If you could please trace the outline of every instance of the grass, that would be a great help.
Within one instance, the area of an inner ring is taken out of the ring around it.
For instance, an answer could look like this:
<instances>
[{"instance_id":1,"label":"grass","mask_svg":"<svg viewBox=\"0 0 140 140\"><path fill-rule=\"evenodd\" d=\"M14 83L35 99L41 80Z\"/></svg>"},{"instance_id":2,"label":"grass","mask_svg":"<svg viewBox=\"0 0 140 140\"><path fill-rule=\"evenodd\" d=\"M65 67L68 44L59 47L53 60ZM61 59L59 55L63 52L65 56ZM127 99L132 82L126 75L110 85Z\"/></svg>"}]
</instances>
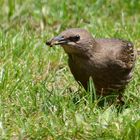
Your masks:
<instances>
[{"instance_id":1,"label":"grass","mask_svg":"<svg viewBox=\"0 0 140 140\"><path fill-rule=\"evenodd\" d=\"M139 12L140 6L140 1L136 0L126 0L122 1L116 0L89 0L85 1L79 0L70 0L72 1L58 0L35 0L37 1L29 0L1 0L0 3L1 7L0 18L0 139L4 140L15 139L23 140L28 139L44 140L63 139L69 140L74 139L95 139L99 140L104 139L109 140L139 140L140 138L140 74L140 62L138 58L135 69L134 78L127 88L124 94L125 104L126 108L123 109L121 113L118 113L114 103L111 107L107 102L102 108L97 105L98 100L92 101L92 97L91 92L85 92L75 81L69 70L67 63L67 57L62 48L58 47L50 48L45 45L45 41L55 35L67 28L76 27L84 28L90 31L94 37L119 38L123 38L134 42L136 48L138 48L140 44L140 16Z\"/></svg>"}]
</instances>

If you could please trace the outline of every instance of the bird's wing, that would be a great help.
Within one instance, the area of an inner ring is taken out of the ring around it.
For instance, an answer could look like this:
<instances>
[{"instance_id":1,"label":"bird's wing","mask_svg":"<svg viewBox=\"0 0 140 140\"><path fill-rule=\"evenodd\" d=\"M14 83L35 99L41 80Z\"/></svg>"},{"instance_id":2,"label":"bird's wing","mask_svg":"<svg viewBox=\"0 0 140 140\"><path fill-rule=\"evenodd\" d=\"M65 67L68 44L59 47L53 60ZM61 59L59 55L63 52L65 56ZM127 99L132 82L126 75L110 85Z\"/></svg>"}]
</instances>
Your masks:
<instances>
[{"instance_id":1,"label":"bird's wing","mask_svg":"<svg viewBox=\"0 0 140 140\"><path fill-rule=\"evenodd\" d=\"M118 56L118 60L119 59L126 64L126 66L129 70L129 68L133 68L136 58L136 52L135 52L133 44L131 42L123 41L122 42L122 47L121 45L122 50L121 48L120 52Z\"/></svg>"},{"instance_id":2,"label":"bird's wing","mask_svg":"<svg viewBox=\"0 0 140 140\"><path fill-rule=\"evenodd\" d=\"M129 69L133 68L135 62L136 56L136 52L135 52L133 44L131 42L118 39L98 39L96 40L100 45L101 46L106 50L106 51L111 50L112 53L109 55L115 55L116 59L117 60L123 63L125 67L125 68Z\"/></svg>"}]
</instances>

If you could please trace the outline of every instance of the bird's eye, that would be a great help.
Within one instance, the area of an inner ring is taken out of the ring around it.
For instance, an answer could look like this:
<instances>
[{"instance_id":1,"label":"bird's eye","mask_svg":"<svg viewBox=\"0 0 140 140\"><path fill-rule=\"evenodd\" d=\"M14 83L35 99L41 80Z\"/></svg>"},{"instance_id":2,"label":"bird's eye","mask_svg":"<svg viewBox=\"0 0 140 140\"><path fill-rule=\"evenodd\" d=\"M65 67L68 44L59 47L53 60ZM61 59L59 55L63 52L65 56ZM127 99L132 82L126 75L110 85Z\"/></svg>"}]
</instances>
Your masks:
<instances>
[{"instance_id":1,"label":"bird's eye","mask_svg":"<svg viewBox=\"0 0 140 140\"><path fill-rule=\"evenodd\" d=\"M69 40L75 42L79 41L80 37L79 35L74 35L76 36L69 37Z\"/></svg>"}]
</instances>

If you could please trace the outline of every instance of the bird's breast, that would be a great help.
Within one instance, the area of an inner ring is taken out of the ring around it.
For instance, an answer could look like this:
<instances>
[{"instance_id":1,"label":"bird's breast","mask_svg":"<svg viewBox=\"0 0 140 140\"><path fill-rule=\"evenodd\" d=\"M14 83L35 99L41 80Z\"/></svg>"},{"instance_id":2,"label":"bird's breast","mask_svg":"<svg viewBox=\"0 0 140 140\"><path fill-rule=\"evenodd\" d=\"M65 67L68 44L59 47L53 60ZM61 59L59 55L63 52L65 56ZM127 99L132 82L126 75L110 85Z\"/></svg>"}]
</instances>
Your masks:
<instances>
[{"instance_id":1,"label":"bird's breast","mask_svg":"<svg viewBox=\"0 0 140 140\"><path fill-rule=\"evenodd\" d=\"M130 80L132 76L132 71L130 70L127 71L118 65L114 65L109 63L109 66L108 63L97 63L98 61L95 62L91 59L85 59L83 60L82 58L78 59L75 57L70 56L69 59L69 66L72 73L77 81L80 81L83 86L87 89L87 84L89 80L89 77L92 77L93 81L95 85L96 90L99 91L103 91L104 88L106 92L107 91L113 91L113 90L117 91L126 85Z\"/></svg>"}]
</instances>

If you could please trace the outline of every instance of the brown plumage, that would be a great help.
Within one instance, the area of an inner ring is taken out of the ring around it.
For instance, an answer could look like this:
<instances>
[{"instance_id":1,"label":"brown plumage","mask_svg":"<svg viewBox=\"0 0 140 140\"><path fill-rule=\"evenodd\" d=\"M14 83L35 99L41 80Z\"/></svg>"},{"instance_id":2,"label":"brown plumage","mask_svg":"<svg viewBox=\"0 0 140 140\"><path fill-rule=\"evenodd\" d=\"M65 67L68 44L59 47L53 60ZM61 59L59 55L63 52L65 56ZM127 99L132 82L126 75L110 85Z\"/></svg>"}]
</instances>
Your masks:
<instances>
[{"instance_id":1,"label":"brown plumage","mask_svg":"<svg viewBox=\"0 0 140 140\"><path fill-rule=\"evenodd\" d=\"M56 45L60 45L63 47L65 51L68 55L69 59L68 61L70 69L76 80L80 82L84 87L87 91L87 84L89 80L90 77L92 77L97 93L102 95L106 95L113 91L117 92L122 91L132 78L134 63L135 65L136 53L132 43L128 41L117 39L97 39L93 38L91 34L85 30L83 29L79 29L75 28L73 29L69 29L61 33L59 36L55 37L46 43L47 45L51 46Z\"/></svg>"}]
</instances>

